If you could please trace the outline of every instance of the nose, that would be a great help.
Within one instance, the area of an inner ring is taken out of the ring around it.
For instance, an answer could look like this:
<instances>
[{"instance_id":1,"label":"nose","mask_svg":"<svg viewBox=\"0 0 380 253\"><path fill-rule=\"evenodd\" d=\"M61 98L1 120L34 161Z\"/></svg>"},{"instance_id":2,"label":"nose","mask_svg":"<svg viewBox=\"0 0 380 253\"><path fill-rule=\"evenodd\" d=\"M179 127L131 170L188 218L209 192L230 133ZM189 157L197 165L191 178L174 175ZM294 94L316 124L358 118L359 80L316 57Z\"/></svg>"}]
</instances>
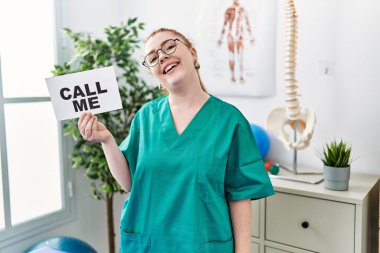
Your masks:
<instances>
[{"instance_id":1,"label":"nose","mask_svg":"<svg viewBox=\"0 0 380 253\"><path fill-rule=\"evenodd\" d=\"M159 57L159 59L160 65L163 61L163 59L168 59L166 58L170 57L161 50L160 49L157 53Z\"/></svg>"}]
</instances>

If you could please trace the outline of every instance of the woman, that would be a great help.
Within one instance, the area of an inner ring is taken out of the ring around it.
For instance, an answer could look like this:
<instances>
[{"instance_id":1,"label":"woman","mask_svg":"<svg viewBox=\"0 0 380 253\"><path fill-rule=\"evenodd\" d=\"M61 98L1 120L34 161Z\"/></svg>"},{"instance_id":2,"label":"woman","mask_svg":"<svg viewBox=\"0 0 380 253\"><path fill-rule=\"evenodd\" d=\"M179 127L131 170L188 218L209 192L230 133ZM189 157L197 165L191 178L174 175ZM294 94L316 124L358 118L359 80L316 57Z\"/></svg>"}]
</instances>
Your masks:
<instances>
[{"instance_id":1,"label":"woman","mask_svg":"<svg viewBox=\"0 0 380 253\"><path fill-rule=\"evenodd\" d=\"M123 204L120 229L121 237L120 253L143 253L147 252L162 253L250 253L251 235L251 200L273 195L274 191L257 148L249 123L237 108L207 93L199 75L199 65L196 51L188 39L176 30L161 28L148 36L145 47L146 56L143 63L160 83L161 88L167 95L148 102L137 112L131 124L129 136L118 147L112 135L102 123L98 122L96 117L88 113L81 116L77 125L85 140L101 142L112 174L126 192L130 192L130 196Z\"/></svg>"}]
</instances>

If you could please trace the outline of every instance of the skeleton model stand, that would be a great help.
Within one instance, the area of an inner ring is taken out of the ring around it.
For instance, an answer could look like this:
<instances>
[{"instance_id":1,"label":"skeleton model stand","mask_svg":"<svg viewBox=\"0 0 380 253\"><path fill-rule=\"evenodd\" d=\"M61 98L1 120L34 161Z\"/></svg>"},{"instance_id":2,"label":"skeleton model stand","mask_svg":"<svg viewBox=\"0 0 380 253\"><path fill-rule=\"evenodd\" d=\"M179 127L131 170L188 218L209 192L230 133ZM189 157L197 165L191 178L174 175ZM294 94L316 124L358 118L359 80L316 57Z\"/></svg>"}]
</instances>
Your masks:
<instances>
[{"instance_id":1,"label":"skeleton model stand","mask_svg":"<svg viewBox=\"0 0 380 253\"><path fill-rule=\"evenodd\" d=\"M294 0L288 0L285 10L286 24L285 76L285 80L286 90L285 94L287 107L280 107L273 110L269 115L267 119L267 130L271 132L282 141L288 150L293 150L294 154L293 159L293 170L292 170L280 165L280 167L294 174L320 174L322 173L304 172L297 172L297 150L305 149L309 144L312 137L316 121L315 112L310 108L301 108L298 97L299 97L298 86L296 78L296 65L297 43L297 15L294 4Z\"/></svg>"}]
</instances>

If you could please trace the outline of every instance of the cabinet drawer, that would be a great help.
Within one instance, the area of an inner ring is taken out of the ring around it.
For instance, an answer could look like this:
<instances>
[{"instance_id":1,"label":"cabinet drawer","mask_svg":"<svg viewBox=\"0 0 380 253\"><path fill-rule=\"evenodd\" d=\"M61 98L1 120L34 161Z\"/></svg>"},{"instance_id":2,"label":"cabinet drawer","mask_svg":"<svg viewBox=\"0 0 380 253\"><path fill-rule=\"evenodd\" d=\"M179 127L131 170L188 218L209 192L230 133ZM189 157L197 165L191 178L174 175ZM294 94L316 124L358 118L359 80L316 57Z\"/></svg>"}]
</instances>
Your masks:
<instances>
[{"instance_id":1,"label":"cabinet drawer","mask_svg":"<svg viewBox=\"0 0 380 253\"><path fill-rule=\"evenodd\" d=\"M301 250L296 248L283 250L281 249L270 247L266 246L265 249L265 253L313 253L313 252Z\"/></svg>"},{"instance_id":2,"label":"cabinet drawer","mask_svg":"<svg viewBox=\"0 0 380 253\"><path fill-rule=\"evenodd\" d=\"M260 236L260 200L253 200L255 201L251 201L252 213L252 236L259 238Z\"/></svg>"},{"instance_id":3,"label":"cabinet drawer","mask_svg":"<svg viewBox=\"0 0 380 253\"><path fill-rule=\"evenodd\" d=\"M284 244L302 248L307 250L321 252L347 253L354 252L354 234L355 206L352 204L312 198L277 192L276 195L266 199L266 239Z\"/></svg>"},{"instance_id":4,"label":"cabinet drawer","mask_svg":"<svg viewBox=\"0 0 380 253\"><path fill-rule=\"evenodd\" d=\"M253 242L251 243L252 247L251 245L251 251L252 249L251 253L260 253L260 251L259 244Z\"/></svg>"},{"instance_id":5,"label":"cabinet drawer","mask_svg":"<svg viewBox=\"0 0 380 253\"><path fill-rule=\"evenodd\" d=\"M288 251L285 251L269 247L265 247L265 253L292 253Z\"/></svg>"}]
</instances>

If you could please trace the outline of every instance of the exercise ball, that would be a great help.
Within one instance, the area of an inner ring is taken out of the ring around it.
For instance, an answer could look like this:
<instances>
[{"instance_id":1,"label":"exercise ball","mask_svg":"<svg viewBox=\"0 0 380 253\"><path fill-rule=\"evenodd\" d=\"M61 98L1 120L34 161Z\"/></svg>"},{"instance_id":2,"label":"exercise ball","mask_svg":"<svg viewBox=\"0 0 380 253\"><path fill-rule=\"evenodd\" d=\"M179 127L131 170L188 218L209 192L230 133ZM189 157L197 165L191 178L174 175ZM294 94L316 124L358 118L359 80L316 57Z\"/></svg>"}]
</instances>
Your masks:
<instances>
[{"instance_id":1,"label":"exercise ball","mask_svg":"<svg viewBox=\"0 0 380 253\"><path fill-rule=\"evenodd\" d=\"M270 147L270 140L268 135L266 131L261 127L255 124L249 124L251 125L251 129L253 133L254 137L260 153L263 159L264 159L268 152Z\"/></svg>"},{"instance_id":2,"label":"exercise ball","mask_svg":"<svg viewBox=\"0 0 380 253\"><path fill-rule=\"evenodd\" d=\"M90 245L78 239L71 237L64 236L60 236L58 237L54 237L45 239L38 242L34 244L24 251L24 253L34 252L35 251L42 248L48 248L65 252L70 253L97 253Z\"/></svg>"}]
</instances>

